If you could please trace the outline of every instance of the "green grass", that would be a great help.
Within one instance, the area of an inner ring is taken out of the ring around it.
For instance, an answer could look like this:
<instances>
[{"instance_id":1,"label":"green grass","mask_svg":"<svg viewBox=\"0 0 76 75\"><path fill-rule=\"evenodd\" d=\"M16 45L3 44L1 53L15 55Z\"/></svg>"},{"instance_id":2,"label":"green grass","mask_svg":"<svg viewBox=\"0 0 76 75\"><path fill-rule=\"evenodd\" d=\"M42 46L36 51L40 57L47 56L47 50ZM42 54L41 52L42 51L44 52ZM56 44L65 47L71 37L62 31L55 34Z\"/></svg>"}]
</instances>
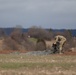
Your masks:
<instances>
[{"instance_id":1,"label":"green grass","mask_svg":"<svg viewBox=\"0 0 76 75\"><path fill-rule=\"evenodd\" d=\"M69 69L73 70L76 69L76 63L65 63L67 62L60 63L56 62L58 63L15 63L9 62L11 63L7 62L9 63L0 63L0 68L3 69L13 69L26 68L32 69L41 68L51 69L57 67L59 67L63 70L71 70Z\"/></svg>"},{"instance_id":2,"label":"green grass","mask_svg":"<svg viewBox=\"0 0 76 75\"><path fill-rule=\"evenodd\" d=\"M40 68L46 68L44 67L49 68L51 68L49 69L56 67L60 67L65 70L66 68L68 70L76 67L76 62L74 62L76 59L75 58L76 56L57 56L53 55L47 56L30 56L20 55L16 55L10 54L12 55L7 54L9 55L0 55L0 61L1 59L0 64L0 68L5 69L16 69L24 67L25 68L30 68L28 69L33 68L39 67Z\"/></svg>"},{"instance_id":3,"label":"green grass","mask_svg":"<svg viewBox=\"0 0 76 75\"><path fill-rule=\"evenodd\" d=\"M21 75L26 75L24 74L29 75L75 75L76 73L76 56L68 56L54 55L37 56L25 56L25 54L1 54L0 57L0 71L1 75L5 75L6 72L8 74L6 75L11 75L16 74L14 75L19 75L19 73L21 73L20 75L23 74ZM9 72L10 69L10 74Z\"/></svg>"},{"instance_id":4,"label":"green grass","mask_svg":"<svg viewBox=\"0 0 76 75\"><path fill-rule=\"evenodd\" d=\"M38 39L32 38L28 38L28 40L36 44L37 40Z\"/></svg>"}]
</instances>

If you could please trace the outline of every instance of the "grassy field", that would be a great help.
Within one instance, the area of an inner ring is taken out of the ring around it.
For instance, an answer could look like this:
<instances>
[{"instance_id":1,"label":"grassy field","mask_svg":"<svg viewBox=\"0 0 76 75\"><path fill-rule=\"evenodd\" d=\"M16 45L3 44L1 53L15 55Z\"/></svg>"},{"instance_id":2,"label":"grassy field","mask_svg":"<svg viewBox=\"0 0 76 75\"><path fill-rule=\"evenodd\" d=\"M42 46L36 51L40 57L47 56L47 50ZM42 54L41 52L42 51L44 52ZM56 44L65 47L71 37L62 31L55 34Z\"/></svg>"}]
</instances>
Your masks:
<instances>
[{"instance_id":1,"label":"grassy field","mask_svg":"<svg viewBox=\"0 0 76 75\"><path fill-rule=\"evenodd\" d=\"M63 55L52 55L38 56L25 56L25 54L0 54L0 75L76 75L76 56L67 55L69 56L66 55L65 56Z\"/></svg>"}]
</instances>

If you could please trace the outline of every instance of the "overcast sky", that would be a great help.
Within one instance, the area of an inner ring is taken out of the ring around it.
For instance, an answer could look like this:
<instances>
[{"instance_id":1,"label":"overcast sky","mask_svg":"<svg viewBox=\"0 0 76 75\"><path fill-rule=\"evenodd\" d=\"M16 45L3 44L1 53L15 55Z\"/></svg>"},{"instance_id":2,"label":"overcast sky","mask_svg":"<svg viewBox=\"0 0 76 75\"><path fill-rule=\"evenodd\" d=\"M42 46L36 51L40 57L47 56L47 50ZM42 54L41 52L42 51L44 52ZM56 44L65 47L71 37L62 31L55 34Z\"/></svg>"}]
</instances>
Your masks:
<instances>
[{"instance_id":1,"label":"overcast sky","mask_svg":"<svg viewBox=\"0 0 76 75\"><path fill-rule=\"evenodd\" d=\"M76 0L0 0L0 27L13 27L17 25L22 25L22 27L27 28L33 26L40 26L44 28L62 29L64 28L71 29L76 29Z\"/></svg>"}]
</instances>

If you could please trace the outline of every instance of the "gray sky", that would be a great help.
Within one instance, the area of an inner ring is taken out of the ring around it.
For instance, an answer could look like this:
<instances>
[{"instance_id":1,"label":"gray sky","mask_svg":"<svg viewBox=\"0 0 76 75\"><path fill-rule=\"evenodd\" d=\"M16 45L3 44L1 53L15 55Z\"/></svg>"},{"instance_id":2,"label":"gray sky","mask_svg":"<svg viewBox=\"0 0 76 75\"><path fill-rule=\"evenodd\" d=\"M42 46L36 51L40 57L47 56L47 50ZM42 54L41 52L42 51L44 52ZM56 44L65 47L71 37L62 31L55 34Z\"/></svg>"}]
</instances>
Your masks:
<instances>
[{"instance_id":1,"label":"gray sky","mask_svg":"<svg viewBox=\"0 0 76 75\"><path fill-rule=\"evenodd\" d=\"M76 0L0 0L0 27L13 27L17 25L22 25L22 27L27 28L33 26L40 26L44 28L51 28L56 29L54 28L58 29L65 28L76 29Z\"/></svg>"}]
</instances>

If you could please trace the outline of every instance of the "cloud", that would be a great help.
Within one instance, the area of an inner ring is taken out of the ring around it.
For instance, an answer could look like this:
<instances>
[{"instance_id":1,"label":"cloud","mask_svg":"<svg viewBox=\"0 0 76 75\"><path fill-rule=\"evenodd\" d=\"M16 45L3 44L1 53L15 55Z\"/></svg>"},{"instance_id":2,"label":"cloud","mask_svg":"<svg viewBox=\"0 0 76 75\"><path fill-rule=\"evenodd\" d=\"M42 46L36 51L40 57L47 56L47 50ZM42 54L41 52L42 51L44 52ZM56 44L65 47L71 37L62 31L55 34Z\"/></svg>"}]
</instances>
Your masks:
<instances>
[{"instance_id":1,"label":"cloud","mask_svg":"<svg viewBox=\"0 0 76 75\"><path fill-rule=\"evenodd\" d=\"M32 25L41 25L43 27L52 28L50 27L55 28L75 28L76 20L76 8L75 10L76 5L76 1L74 0L0 0L0 17L1 15L0 20L0 26L3 27L1 26L6 27L13 26L19 24L23 25L23 27L30 27Z\"/></svg>"}]
</instances>

